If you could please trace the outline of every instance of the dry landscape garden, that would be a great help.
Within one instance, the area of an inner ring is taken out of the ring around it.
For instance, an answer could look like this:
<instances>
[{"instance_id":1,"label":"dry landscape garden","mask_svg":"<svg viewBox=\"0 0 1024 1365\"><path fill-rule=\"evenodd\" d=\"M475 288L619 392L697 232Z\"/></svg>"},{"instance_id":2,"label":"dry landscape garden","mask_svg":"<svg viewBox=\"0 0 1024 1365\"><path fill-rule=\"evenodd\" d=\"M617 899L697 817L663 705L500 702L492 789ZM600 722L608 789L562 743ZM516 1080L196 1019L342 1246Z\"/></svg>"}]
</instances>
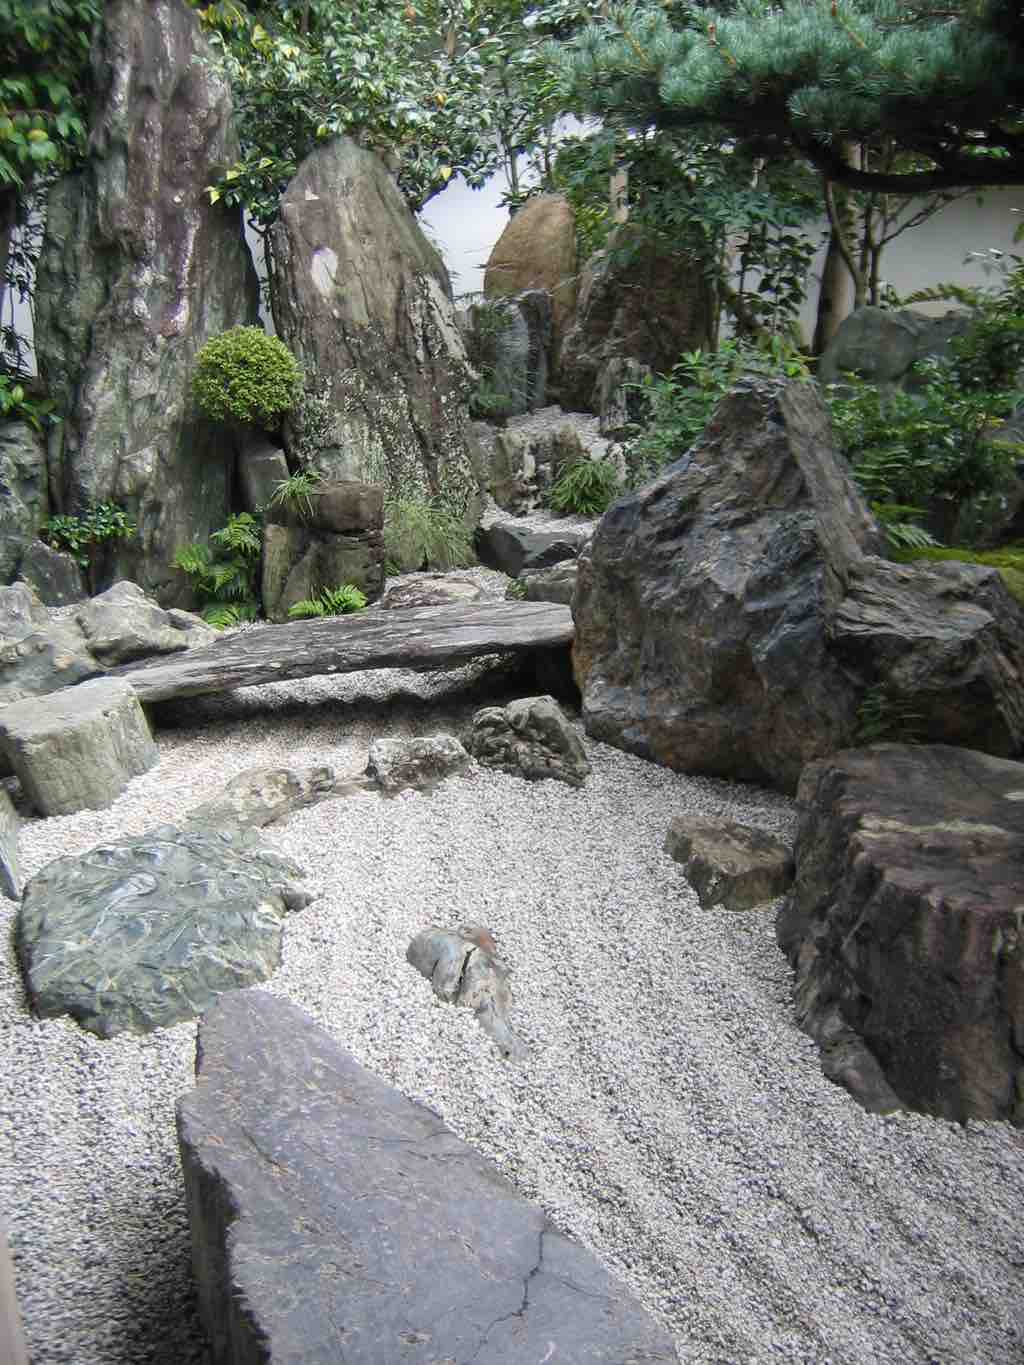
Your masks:
<instances>
[{"instance_id":1,"label":"dry landscape garden","mask_svg":"<svg viewBox=\"0 0 1024 1365\"><path fill-rule=\"evenodd\" d=\"M656 1362L1019 1362L1024 1345L1024 255L1024 19L1009 0L641 0L211 0L0 0L0 1360L11 1365L646 1365ZM508 213L476 292L461 292L418 216L450 190L498 184ZM907 287L895 262L906 243L945 243L950 270Z\"/></svg>"}]
</instances>

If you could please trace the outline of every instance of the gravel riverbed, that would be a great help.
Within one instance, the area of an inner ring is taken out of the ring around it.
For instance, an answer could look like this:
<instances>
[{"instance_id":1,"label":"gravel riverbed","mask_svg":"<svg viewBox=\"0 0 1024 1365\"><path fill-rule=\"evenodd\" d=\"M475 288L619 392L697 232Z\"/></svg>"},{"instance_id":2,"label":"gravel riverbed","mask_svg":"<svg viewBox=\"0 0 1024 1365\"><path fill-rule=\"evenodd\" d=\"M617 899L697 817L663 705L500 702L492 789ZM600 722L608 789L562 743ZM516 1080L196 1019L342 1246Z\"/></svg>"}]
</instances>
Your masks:
<instances>
[{"instance_id":1,"label":"gravel riverbed","mask_svg":"<svg viewBox=\"0 0 1024 1365\"><path fill-rule=\"evenodd\" d=\"M775 793L678 775L586 740L594 771L582 791L474 768L433 791L386 800L368 793L318 805L267 831L268 841L297 860L323 894L286 924L282 967L263 988L303 1006L364 1064L434 1110L601 1259L672 1330L683 1362L1019 1362L1024 1355L1023 1136L1005 1125L956 1126L914 1115L870 1117L820 1075L815 1046L793 1026L789 968L774 944L774 905L740 915L701 911L679 868L661 847L672 817L697 811L792 833L793 804ZM33 1365L196 1365L207 1360L192 1291L188 1232L174 1128L174 1103L193 1083L195 1024L102 1042L66 1019L37 1021L28 1014L11 944L15 904L0 899L0 1215L8 1225ZM371 673L255 687L180 708L174 727L158 731L160 762L107 810L25 823L20 842L27 877L56 857L177 818L251 766L331 764L340 775L363 768L372 737L461 730L482 699L465 688L477 666L446 674ZM513 1025L532 1049L526 1065L507 1065L467 1012L439 1004L403 955L410 938L426 925L486 924L513 970Z\"/></svg>"}]
</instances>

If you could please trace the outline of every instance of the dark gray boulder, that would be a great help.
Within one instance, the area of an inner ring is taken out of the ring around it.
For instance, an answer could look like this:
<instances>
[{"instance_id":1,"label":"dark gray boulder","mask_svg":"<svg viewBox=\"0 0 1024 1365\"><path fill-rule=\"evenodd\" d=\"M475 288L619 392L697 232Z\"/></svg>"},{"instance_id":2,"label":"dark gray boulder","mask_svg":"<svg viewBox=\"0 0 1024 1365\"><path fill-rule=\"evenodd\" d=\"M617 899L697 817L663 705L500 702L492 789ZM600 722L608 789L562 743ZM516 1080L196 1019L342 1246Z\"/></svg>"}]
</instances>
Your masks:
<instances>
[{"instance_id":1,"label":"dark gray boulder","mask_svg":"<svg viewBox=\"0 0 1024 1365\"><path fill-rule=\"evenodd\" d=\"M506 298L471 304L464 315L468 352L480 374L483 399L479 387L474 404L489 420L502 419L543 408L546 400L552 333L552 296L545 290L531 290Z\"/></svg>"},{"instance_id":2,"label":"dark gray boulder","mask_svg":"<svg viewBox=\"0 0 1024 1365\"><path fill-rule=\"evenodd\" d=\"M547 567L576 557L587 538L584 531L565 529L541 531L509 521L493 521L477 529L474 543L480 562L486 566L516 577L525 570Z\"/></svg>"},{"instance_id":3,"label":"dark gray boulder","mask_svg":"<svg viewBox=\"0 0 1024 1365\"><path fill-rule=\"evenodd\" d=\"M374 740L370 746L366 772L387 796L409 789L429 791L447 777L463 771L469 765L470 757L460 741L453 735L440 733L435 735L407 738L384 738Z\"/></svg>"},{"instance_id":4,"label":"dark gray boulder","mask_svg":"<svg viewBox=\"0 0 1024 1365\"><path fill-rule=\"evenodd\" d=\"M229 94L200 28L199 17L183 0L109 0L93 50L95 96L87 165L51 188L35 293L35 341L40 371L64 418L51 454L51 483L64 510L79 511L89 500L119 502L140 528L132 539L117 541L99 568L101 585L128 577L166 604L188 605L188 585L171 564L178 548L223 526L229 514L234 445L221 431L197 418L188 392L196 353L206 340L235 325L256 322L258 283L243 237L240 209L210 204L207 189L236 155Z\"/></svg>"},{"instance_id":5,"label":"dark gray boulder","mask_svg":"<svg viewBox=\"0 0 1024 1365\"><path fill-rule=\"evenodd\" d=\"M19 564L19 578L30 586L45 606L52 607L71 605L88 596L81 567L71 554L54 549L40 540L34 540L26 545Z\"/></svg>"},{"instance_id":6,"label":"dark gray boulder","mask_svg":"<svg viewBox=\"0 0 1024 1365\"><path fill-rule=\"evenodd\" d=\"M294 863L269 849L259 832L232 827L221 831L161 826L143 835L116 841L76 857L62 857L50 863L27 884L16 924L17 951L32 1009L43 1018L67 1014L104 1039L125 1031L147 1032L198 1016L224 992L267 979L278 965L284 915L307 905L313 896L299 885L302 873Z\"/></svg>"},{"instance_id":7,"label":"dark gray boulder","mask_svg":"<svg viewBox=\"0 0 1024 1365\"><path fill-rule=\"evenodd\" d=\"M684 865L686 878L694 888L702 909L719 905L728 910L746 910L775 899L789 889L793 879L792 850L780 840L760 829L727 821L704 820L698 817L680 816L671 821L664 849L675 861Z\"/></svg>"},{"instance_id":8,"label":"dark gray boulder","mask_svg":"<svg viewBox=\"0 0 1024 1365\"><path fill-rule=\"evenodd\" d=\"M912 366L928 357L949 358L951 339L965 332L971 318L965 311L951 312L940 318L911 310L892 310L866 306L856 310L843 321L819 361L817 375L822 385L841 383L844 375L851 373L880 386L912 389L923 381L911 374Z\"/></svg>"},{"instance_id":9,"label":"dark gray boulder","mask_svg":"<svg viewBox=\"0 0 1024 1365\"><path fill-rule=\"evenodd\" d=\"M0 584L10 583L18 573L25 549L37 539L39 531L49 516L46 438L26 423L3 420L0 424Z\"/></svg>"},{"instance_id":10,"label":"dark gray boulder","mask_svg":"<svg viewBox=\"0 0 1024 1365\"><path fill-rule=\"evenodd\" d=\"M652 483L612 504L580 558L573 608L576 628L574 659L588 733L673 768L794 789L804 764L856 742L866 706L883 701L894 716L914 711L919 739L964 744L1009 756L1024 748L1024 614L995 571L964 565L895 565L880 557L881 537L832 440L828 415L815 385L746 379L722 401L701 439Z\"/></svg>"},{"instance_id":11,"label":"dark gray boulder","mask_svg":"<svg viewBox=\"0 0 1024 1365\"><path fill-rule=\"evenodd\" d=\"M578 571L578 561L573 559L560 562L547 568L522 571L515 581L516 586L510 585L506 595L528 601L548 601L572 606Z\"/></svg>"},{"instance_id":12,"label":"dark gray boulder","mask_svg":"<svg viewBox=\"0 0 1024 1365\"><path fill-rule=\"evenodd\" d=\"M476 523L481 491L480 454L469 427L467 403L473 380L456 320L447 273L438 254L423 235L381 159L348 138L341 138L319 146L301 165L282 198L280 218L271 230L271 299L277 333L323 385L333 416L333 429L312 457L316 467L332 478L383 484L387 493L439 495L465 515L467 528Z\"/></svg>"},{"instance_id":13,"label":"dark gray boulder","mask_svg":"<svg viewBox=\"0 0 1024 1365\"><path fill-rule=\"evenodd\" d=\"M106 669L139 659L173 653L212 643L217 637L217 632L196 615L176 609L166 611L146 596L137 584L122 580L84 603L75 614L75 621L81 629L89 653Z\"/></svg>"},{"instance_id":14,"label":"dark gray boulder","mask_svg":"<svg viewBox=\"0 0 1024 1365\"><path fill-rule=\"evenodd\" d=\"M406 960L430 982L435 995L442 1001L470 1009L481 1027L496 1044L504 1058L519 1062L527 1060L529 1049L515 1036L508 1018L513 1002L508 967L499 960L493 938L487 930L479 926L462 926L456 931L432 926L416 936L407 949Z\"/></svg>"},{"instance_id":15,"label":"dark gray boulder","mask_svg":"<svg viewBox=\"0 0 1024 1365\"><path fill-rule=\"evenodd\" d=\"M587 1251L564 1236L478 1154L451 1133L436 1116L369 1072L297 1007L260 990L226 995L200 1022L196 1088L178 1103L178 1129L200 1310L216 1365L385 1365L425 1365L563 1361L568 1365L674 1365L678 1358L669 1337Z\"/></svg>"},{"instance_id":16,"label":"dark gray boulder","mask_svg":"<svg viewBox=\"0 0 1024 1365\"><path fill-rule=\"evenodd\" d=\"M563 408L599 412L623 377L622 362L627 361L656 373L668 373L684 352L709 344L712 313L711 285L700 261L689 253L665 249L665 244L646 239L635 229L626 224L615 231L607 247L596 253L583 267L574 321L561 350L560 398ZM610 382L605 372L611 367L615 382Z\"/></svg>"},{"instance_id":17,"label":"dark gray boulder","mask_svg":"<svg viewBox=\"0 0 1024 1365\"><path fill-rule=\"evenodd\" d=\"M795 1001L798 1023L820 1044L824 1071L870 1109L910 1108L955 1121L1002 1119L1024 1127L1024 946L1021 935L1021 891L1024 886L1024 764L950 747L884 744L843 752L809 766L800 780L795 884L777 919L778 942L795 969Z\"/></svg>"},{"instance_id":18,"label":"dark gray boulder","mask_svg":"<svg viewBox=\"0 0 1024 1365\"><path fill-rule=\"evenodd\" d=\"M554 698L550 696L518 698L504 707L486 707L474 713L465 747L478 762L533 781L551 778L575 787L582 786L591 769L582 744L575 730Z\"/></svg>"}]
</instances>

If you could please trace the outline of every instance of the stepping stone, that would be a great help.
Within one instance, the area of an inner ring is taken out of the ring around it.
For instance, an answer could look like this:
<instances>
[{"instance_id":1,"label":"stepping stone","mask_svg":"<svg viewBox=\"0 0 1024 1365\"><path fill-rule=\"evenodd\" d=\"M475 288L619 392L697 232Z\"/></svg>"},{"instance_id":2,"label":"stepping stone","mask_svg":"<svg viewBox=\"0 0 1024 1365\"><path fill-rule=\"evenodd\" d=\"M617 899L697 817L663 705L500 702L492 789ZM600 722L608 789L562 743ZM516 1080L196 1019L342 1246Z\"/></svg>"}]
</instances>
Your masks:
<instances>
[{"instance_id":1,"label":"stepping stone","mask_svg":"<svg viewBox=\"0 0 1024 1365\"><path fill-rule=\"evenodd\" d=\"M66 815L84 809L101 809L111 805L132 778L146 772L157 762L158 753L141 706L131 685L122 678L104 677L0 707L0 754L8 761L34 807L43 815Z\"/></svg>"},{"instance_id":2,"label":"stepping stone","mask_svg":"<svg viewBox=\"0 0 1024 1365\"><path fill-rule=\"evenodd\" d=\"M679 1365L670 1336L592 1254L568 1238L435 1115L368 1071L296 1006L258 989L226 995L200 1022L196 1086L178 1105L178 1130L201 1315L217 1365L443 1365L508 1365L530 1362L572 1365Z\"/></svg>"},{"instance_id":3,"label":"stepping stone","mask_svg":"<svg viewBox=\"0 0 1024 1365\"><path fill-rule=\"evenodd\" d=\"M728 910L745 910L776 898L788 890L793 880L793 854L788 846L762 830L732 822L703 820L683 816L672 821L664 848L674 860L684 865L685 875L695 889L702 909L719 905Z\"/></svg>"}]
</instances>

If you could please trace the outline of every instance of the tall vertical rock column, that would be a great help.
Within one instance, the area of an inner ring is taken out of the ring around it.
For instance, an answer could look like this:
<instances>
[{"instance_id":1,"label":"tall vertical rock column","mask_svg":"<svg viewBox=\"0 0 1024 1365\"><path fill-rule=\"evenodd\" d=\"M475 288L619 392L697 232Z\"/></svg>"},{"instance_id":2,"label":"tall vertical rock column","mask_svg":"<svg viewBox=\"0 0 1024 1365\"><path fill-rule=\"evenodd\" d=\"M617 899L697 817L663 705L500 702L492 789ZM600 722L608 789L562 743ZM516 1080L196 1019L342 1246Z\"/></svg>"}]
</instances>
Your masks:
<instances>
[{"instance_id":1,"label":"tall vertical rock column","mask_svg":"<svg viewBox=\"0 0 1024 1365\"><path fill-rule=\"evenodd\" d=\"M227 434L197 417L190 404L189 389L194 357L204 341L232 326L256 321L259 289L237 209L210 205L204 190L234 158L229 91L214 70L195 13L181 0L109 0L93 53L96 94L88 162L82 171L59 182L50 193L36 292L36 341L40 370L64 416L51 457L52 500L66 511L77 511L91 500L116 502L129 509L139 526L138 538L118 544L106 574L133 579L168 605L187 592L171 563L177 548L223 525L228 513L234 452Z\"/></svg>"},{"instance_id":2,"label":"tall vertical rock column","mask_svg":"<svg viewBox=\"0 0 1024 1365\"><path fill-rule=\"evenodd\" d=\"M268 257L273 313L278 334L300 359L310 383L329 395L334 427L315 462L326 477L384 484L386 492L442 496L474 523L479 508L481 489L480 453L469 427L467 401L473 378L454 314L449 280L443 262L421 231L381 160L343 137L317 148L301 165L282 200L280 218L270 232Z\"/></svg>"}]
</instances>

